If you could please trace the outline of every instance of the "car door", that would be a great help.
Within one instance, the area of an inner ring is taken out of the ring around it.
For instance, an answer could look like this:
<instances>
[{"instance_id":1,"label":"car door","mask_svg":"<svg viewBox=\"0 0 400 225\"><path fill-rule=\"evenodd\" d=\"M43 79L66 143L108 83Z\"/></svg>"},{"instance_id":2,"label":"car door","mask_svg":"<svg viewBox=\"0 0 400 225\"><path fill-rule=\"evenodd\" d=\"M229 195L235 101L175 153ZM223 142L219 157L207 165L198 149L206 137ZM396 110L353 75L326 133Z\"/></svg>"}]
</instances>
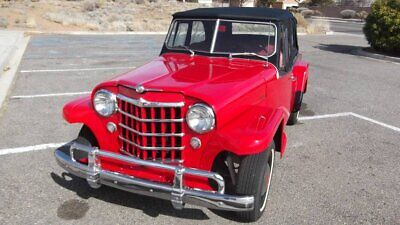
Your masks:
<instances>
[{"instance_id":1,"label":"car door","mask_svg":"<svg viewBox=\"0 0 400 225\"><path fill-rule=\"evenodd\" d=\"M272 104L277 108L284 110L288 117L291 111L294 94L293 95L296 80L291 69L292 68L291 61L289 42L289 34L287 26L284 25L280 27L278 39L277 56L278 60L277 66L278 74L277 79L270 82L267 86L267 101Z\"/></svg>"}]
</instances>

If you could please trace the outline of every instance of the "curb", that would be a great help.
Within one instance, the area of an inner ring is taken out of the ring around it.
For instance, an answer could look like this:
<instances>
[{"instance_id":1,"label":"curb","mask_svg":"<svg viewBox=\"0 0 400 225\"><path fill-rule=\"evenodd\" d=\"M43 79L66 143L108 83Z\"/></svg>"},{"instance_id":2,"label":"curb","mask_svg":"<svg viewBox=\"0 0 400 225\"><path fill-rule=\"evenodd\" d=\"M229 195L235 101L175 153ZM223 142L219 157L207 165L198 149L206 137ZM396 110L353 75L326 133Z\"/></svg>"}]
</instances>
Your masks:
<instances>
[{"instance_id":1,"label":"curb","mask_svg":"<svg viewBox=\"0 0 400 225\"><path fill-rule=\"evenodd\" d=\"M360 19L346 19L331 17L323 17L315 16L311 16L311 19L324 20L328 21L341 22L348 22L364 24L365 22L364 20Z\"/></svg>"},{"instance_id":2,"label":"curb","mask_svg":"<svg viewBox=\"0 0 400 225\"><path fill-rule=\"evenodd\" d=\"M45 35L52 35L56 34L63 35L165 35L168 33L166 32L145 32L147 31L139 32L101 32L81 31L54 31L50 32L42 31L27 31L24 33L32 35L40 34Z\"/></svg>"},{"instance_id":3,"label":"curb","mask_svg":"<svg viewBox=\"0 0 400 225\"><path fill-rule=\"evenodd\" d=\"M5 52L5 55L3 56L5 60L1 60L0 63L0 74L4 71L5 71L10 61L10 60L14 53L18 48L18 44L23 38L24 34L22 32L21 35L18 36L17 40L15 40L13 44L8 46L8 47Z\"/></svg>"},{"instance_id":4,"label":"curb","mask_svg":"<svg viewBox=\"0 0 400 225\"><path fill-rule=\"evenodd\" d=\"M362 56L375 59L387 61L395 63L400 63L400 58L396 57L388 56L376 53L373 53L365 51L361 48L358 48L355 52L356 54Z\"/></svg>"},{"instance_id":5,"label":"curb","mask_svg":"<svg viewBox=\"0 0 400 225\"><path fill-rule=\"evenodd\" d=\"M8 55L9 58L8 63L4 63L5 65L3 66L8 66L11 68L8 70L3 72L3 68L0 72L0 115L4 106L11 87L13 83L16 74L21 60L23 56L30 39L30 36L25 36L23 33L21 36L15 43L12 47L14 49Z\"/></svg>"}]
</instances>

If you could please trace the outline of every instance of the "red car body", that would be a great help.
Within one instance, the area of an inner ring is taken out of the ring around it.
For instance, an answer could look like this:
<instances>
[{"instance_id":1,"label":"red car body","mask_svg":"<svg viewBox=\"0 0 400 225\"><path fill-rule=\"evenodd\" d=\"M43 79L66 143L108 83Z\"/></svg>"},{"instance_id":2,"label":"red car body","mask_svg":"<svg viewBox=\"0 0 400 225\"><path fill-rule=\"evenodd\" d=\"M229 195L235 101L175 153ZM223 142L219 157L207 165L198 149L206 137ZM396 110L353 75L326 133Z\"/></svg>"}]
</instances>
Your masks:
<instances>
[{"instance_id":1,"label":"red car body","mask_svg":"<svg viewBox=\"0 0 400 225\"><path fill-rule=\"evenodd\" d=\"M247 155L257 153L267 148L270 142L274 139L279 143L279 150L282 157L286 146L285 127L289 116L294 106L295 94L299 91L305 93L307 86L308 74L308 63L298 59L291 72L280 78L274 64L266 65L262 60L235 59L231 60L219 57L196 56L192 57L186 54L174 53L163 55L148 63L132 71L123 74L109 81L101 83L92 92L105 88L115 93L124 89L129 93L128 87L134 87L139 84L151 89L161 89L168 94L156 92L149 92L142 94L145 99L156 99L160 101L175 101L183 99L188 106L199 101L208 103L215 111L217 124L214 130L205 134L197 134L187 127L184 128L186 134L183 141L185 147L182 157L184 166L206 170L210 170L217 155L224 151L228 151L238 155ZM111 134L106 128L106 124L111 121L118 124L118 116L114 115L109 118L105 118L98 115L93 108L91 96L85 96L68 103L63 110L64 118L70 123L83 123L92 130L97 139L100 148L119 153L121 148L121 142L118 138L119 132ZM125 166L119 162L103 161L101 165L110 170L146 179L162 182L172 182L173 173L167 173L134 166ZM188 179L185 185L195 188L210 189L209 184L203 180ZM189 139L194 136L199 137L203 144L200 149L194 149L189 146Z\"/></svg>"},{"instance_id":2,"label":"red car body","mask_svg":"<svg viewBox=\"0 0 400 225\"><path fill-rule=\"evenodd\" d=\"M307 89L309 64L301 59L297 44L296 21L292 14L283 10L260 8L216 8L193 10L174 14L174 19L159 57L133 70L97 85L90 96L84 96L66 104L63 110L63 117L70 123L84 124L78 139L54 151L57 162L70 173L86 179L91 187L97 188L103 184L136 193L170 200L175 208L180 209L187 203L223 210L238 211L245 221L255 221L262 215L267 200L272 174L275 150L283 157L287 141L285 130L286 124L296 124L303 96Z\"/></svg>"}]
</instances>

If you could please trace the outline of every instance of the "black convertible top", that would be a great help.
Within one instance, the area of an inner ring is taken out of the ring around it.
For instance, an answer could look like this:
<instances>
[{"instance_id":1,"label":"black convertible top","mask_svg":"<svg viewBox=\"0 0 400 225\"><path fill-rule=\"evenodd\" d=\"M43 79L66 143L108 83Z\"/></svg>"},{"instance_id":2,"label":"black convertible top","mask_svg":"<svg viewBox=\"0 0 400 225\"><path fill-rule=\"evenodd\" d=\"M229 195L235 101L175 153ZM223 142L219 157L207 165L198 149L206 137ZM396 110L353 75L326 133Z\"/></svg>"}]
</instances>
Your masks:
<instances>
[{"instance_id":1,"label":"black convertible top","mask_svg":"<svg viewBox=\"0 0 400 225\"><path fill-rule=\"evenodd\" d=\"M264 21L285 21L294 19L294 16L289 11L280 9L271 8L241 7L221 7L219 8L201 8L180 12L173 14L173 18L183 18L216 19L224 19L241 20Z\"/></svg>"}]
</instances>

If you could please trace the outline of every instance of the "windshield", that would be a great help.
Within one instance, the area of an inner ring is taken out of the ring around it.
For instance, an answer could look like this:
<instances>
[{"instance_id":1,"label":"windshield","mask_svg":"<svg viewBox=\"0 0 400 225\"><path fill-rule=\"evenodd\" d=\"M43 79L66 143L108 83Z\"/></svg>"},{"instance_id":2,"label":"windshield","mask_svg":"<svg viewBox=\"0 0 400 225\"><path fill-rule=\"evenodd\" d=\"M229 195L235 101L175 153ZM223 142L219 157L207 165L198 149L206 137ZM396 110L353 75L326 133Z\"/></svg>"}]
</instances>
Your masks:
<instances>
[{"instance_id":1,"label":"windshield","mask_svg":"<svg viewBox=\"0 0 400 225\"><path fill-rule=\"evenodd\" d=\"M273 23L265 22L265 23L245 21L217 20L191 20L174 20L166 40L166 47L169 49L174 49L221 54L232 54L251 53L262 56L269 57L275 54L276 48L276 27Z\"/></svg>"}]
</instances>

